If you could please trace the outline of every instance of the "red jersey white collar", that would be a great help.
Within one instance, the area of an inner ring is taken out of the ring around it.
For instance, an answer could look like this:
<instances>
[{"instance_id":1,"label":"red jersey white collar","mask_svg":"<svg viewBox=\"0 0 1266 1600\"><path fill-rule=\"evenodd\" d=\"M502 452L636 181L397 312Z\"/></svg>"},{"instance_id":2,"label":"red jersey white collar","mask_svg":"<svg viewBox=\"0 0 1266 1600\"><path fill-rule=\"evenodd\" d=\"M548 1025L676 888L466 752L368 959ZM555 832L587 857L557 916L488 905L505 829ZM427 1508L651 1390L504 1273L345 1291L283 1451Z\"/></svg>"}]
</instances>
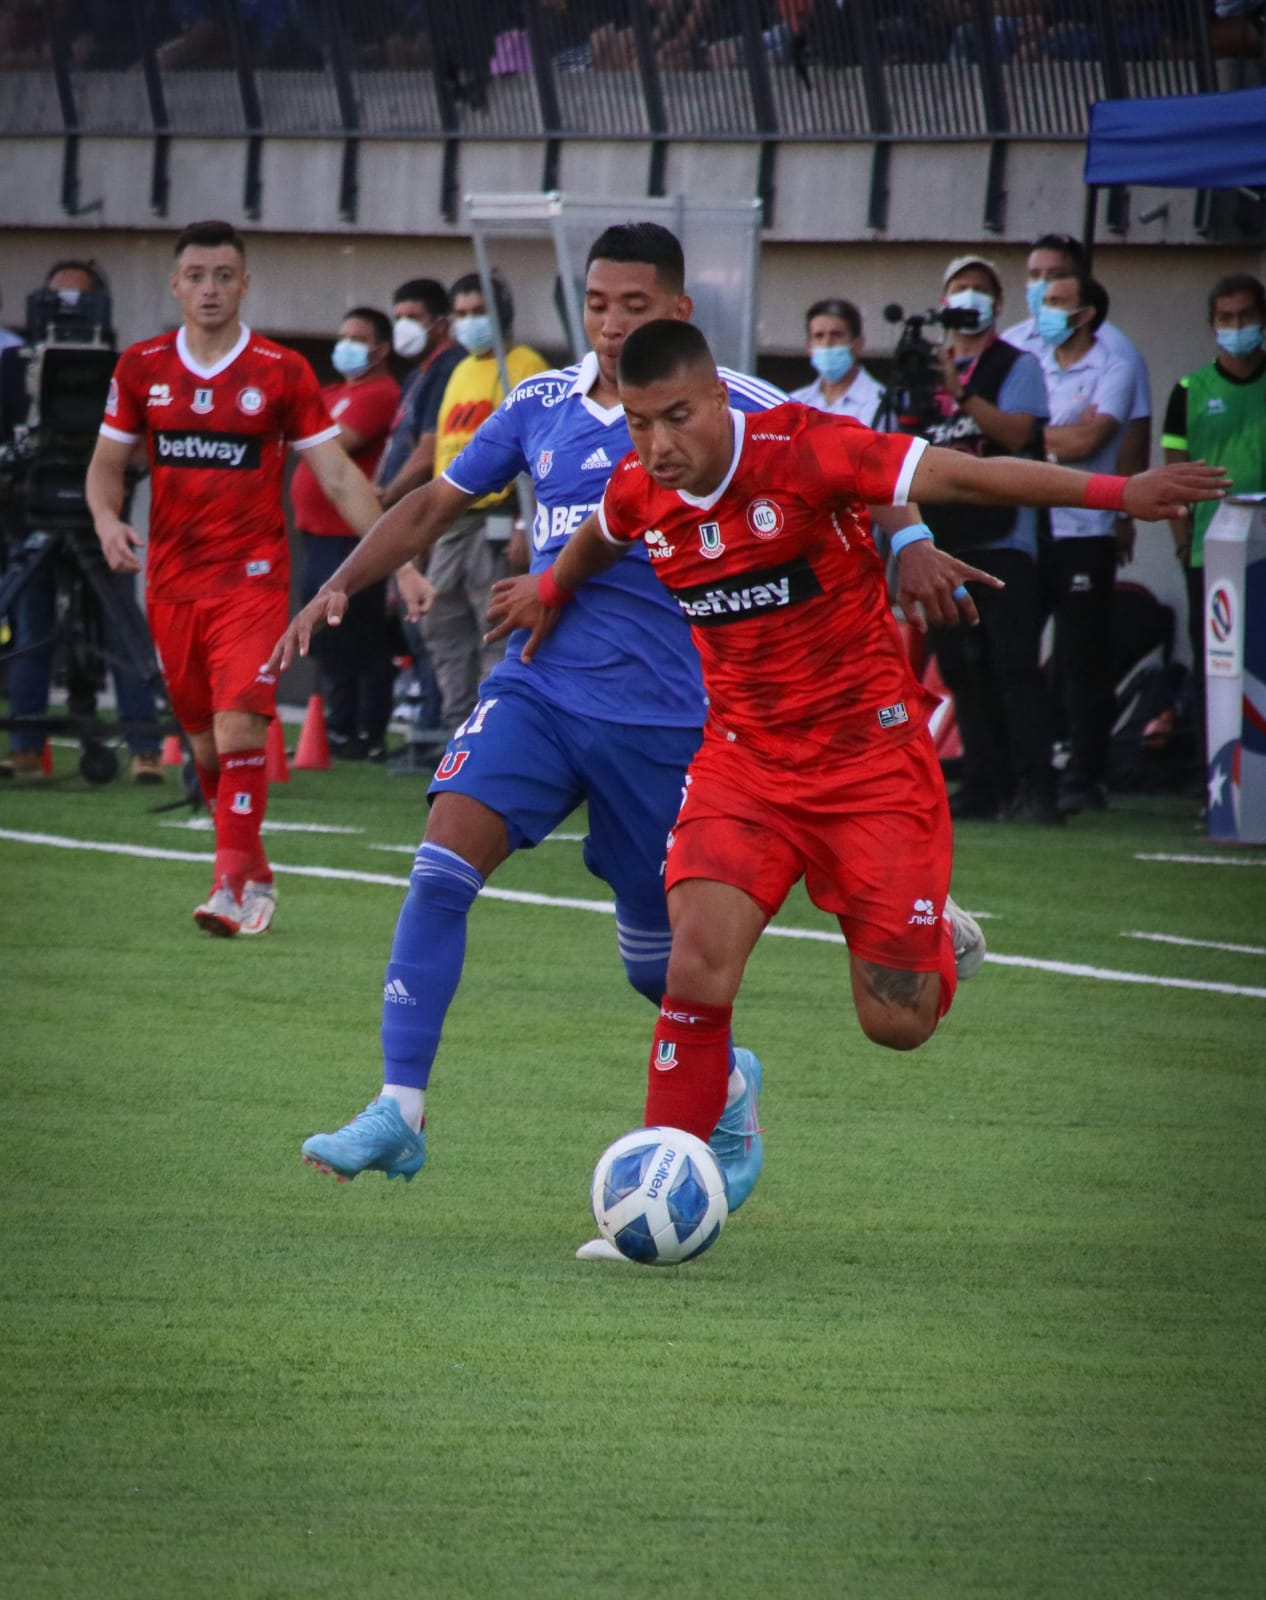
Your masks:
<instances>
[{"instance_id":1,"label":"red jersey white collar","mask_svg":"<svg viewBox=\"0 0 1266 1600\"><path fill-rule=\"evenodd\" d=\"M205 379L214 378L227 369L246 348L251 337L251 330L246 324L240 324L240 337L231 350L213 366L206 367L197 362L189 352L186 334L186 328L182 325L178 331L176 341L177 353L183 365L196 376Z\"/></svg>"}]
</instances>

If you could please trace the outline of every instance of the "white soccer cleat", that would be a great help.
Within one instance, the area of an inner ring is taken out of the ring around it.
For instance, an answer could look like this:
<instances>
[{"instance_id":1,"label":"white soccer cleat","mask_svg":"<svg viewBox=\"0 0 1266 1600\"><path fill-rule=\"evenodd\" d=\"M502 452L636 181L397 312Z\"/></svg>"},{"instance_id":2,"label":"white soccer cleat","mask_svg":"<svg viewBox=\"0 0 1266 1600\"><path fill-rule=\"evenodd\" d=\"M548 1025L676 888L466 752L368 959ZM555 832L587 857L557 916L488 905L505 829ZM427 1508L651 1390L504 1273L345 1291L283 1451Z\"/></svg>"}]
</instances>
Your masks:
<instances>
[{"instance_id":1,"label":"white soccer cleat","mask_svg":"<svg viewBox=\"0 0 1266 1600\"><path fill-rule=\"evenodd\" d=\"M270 928L276 904L276 889L274 884L256 882L248 880L244 886L239 933L245 937L264 933Z\"/></svg>"},{"instance_id":2,"label":"white soccer cleat","mask_svg":"<svg viewBox=\"0 0 1266 1600\"><path fill-rule=\"evenodd\" d=\"M958 979L965 982L976 974L984 962L986 954L986 942L981 928L974 918L947 896L943 917L947 924L951 935Z\"/></svg>"},{"instance_id":3,"label":"white soccer cleat","mask_svg":"<svg viewBox=\"0 0 1266 1600\"><path fill-rule=\"evenodd\" d=\"M229 888L223 887L213 891L208 900L196 908L193 914L194 920L198 927L216 937L228 938L237 935L241 927L243 907Z\"/></svg>"},{"instance_id":4,"label":"white soccer cleat","mask_svg":"<svg viewBox=\"0 0 1266 1600\"><path fill-rule=\"evenodd\" d=\"M597 1260L630 1263L630 1258L625 1256L607 1239L599 1237L585 1242L574 1252L577 1260Z\"/></svg>"}]
</instances>

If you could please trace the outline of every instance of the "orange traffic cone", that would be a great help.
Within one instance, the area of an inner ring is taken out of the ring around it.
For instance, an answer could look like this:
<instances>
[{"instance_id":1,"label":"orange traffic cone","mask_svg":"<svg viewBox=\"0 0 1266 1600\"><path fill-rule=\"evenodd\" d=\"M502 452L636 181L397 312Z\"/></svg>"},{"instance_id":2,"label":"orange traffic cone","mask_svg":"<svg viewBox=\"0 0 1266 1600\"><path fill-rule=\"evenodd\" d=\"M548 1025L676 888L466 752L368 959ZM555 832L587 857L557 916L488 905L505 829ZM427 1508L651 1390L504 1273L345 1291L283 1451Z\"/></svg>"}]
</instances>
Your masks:
<instances>
[{"instance_id":1,"label":"orange traffic cone","mask_svg":"<svg viewBox=\"0 0 1266 1600\"><path fill-rule=\"evenodd\" d=\"M41 752L40 761L40 767L43 774L50 777L53 773L53 760L50 742L46 738Z\"/></svg>"},{"instance_id":2,"label":"orange traffic cone","mask_svg":"<svg viewBox=\"0 0 1266 1600\"><path fill-rule=\"evenodd\" d=\"M161 765L166 766L183 766L185 757L179 736L175 735L168 735L164 741L161 754Z\"/></svg>"},{"instance_id":3,"label":"orange traffic cone","mask_svg":"<svg viewBox=\"0 0 1266 1600\"><path fill-rule=\"evenodd\" d=\"M329 770L331 763L322 697L318 694L312 694L309 699L302 729L293 765L298 770Z\"/></svg>"},{"instance_id":4,"label":"orange traffic cone","mask_svg":"<svg viewBox=\"0 0 1266 1600\"><path fill-rule=\"evenodd\" d=\"M274 716L270 723L266 743L266 776L269 784L286 783L290 778L280 718Z\"/></svg>"}]
</instances>

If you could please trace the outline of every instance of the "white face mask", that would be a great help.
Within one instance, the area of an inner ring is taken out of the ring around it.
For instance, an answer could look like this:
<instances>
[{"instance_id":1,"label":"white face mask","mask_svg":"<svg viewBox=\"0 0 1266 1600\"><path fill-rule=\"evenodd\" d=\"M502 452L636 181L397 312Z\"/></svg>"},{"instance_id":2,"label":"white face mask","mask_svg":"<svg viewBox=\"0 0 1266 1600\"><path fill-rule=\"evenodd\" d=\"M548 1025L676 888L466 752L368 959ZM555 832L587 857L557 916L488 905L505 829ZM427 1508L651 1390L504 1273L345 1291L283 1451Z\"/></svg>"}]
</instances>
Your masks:
<instances>
[{"instance_id":1,"label":"white face mask","mask_svg":"<svg viewBox=\"0 0 1266 1600\"><path fill-rule=\"evenodd\" d=\"M948 308L958 310L973 310L977 312L978 319L976 328L968 331L982 332L992 326L994 319L994 300L990 295L977 289L968 288L955 292L947 297L945 303Z\"/></svg>"},{"instance_id":2,"label":"white face mask","mask_svg":"<svg viewBox=\"0 0 1266 1600\"><path fill-rule=\"evenodd\" d=\"M429 339L430 329L409 316L403 316L395 320L393 331L393 347L397 355L404 359L413 359L420 356L426 348Z\"/></svg>"}]
</instances>

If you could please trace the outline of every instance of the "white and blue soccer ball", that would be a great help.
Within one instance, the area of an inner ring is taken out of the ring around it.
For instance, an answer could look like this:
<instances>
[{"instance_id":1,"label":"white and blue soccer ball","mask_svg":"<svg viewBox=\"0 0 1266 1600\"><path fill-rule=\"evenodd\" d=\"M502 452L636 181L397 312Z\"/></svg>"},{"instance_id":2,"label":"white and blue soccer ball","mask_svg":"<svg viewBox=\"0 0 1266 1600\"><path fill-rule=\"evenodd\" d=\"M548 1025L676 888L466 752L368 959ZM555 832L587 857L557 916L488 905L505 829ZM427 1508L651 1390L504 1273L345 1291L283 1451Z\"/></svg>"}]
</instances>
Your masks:
<instances>
[{"instance_id":1,"label":"white and blue soccer ball","mask_svg":"<svg viewBox=\"0 0 1266 1600\"><path fill-rule=\"evenodd\" d=\"M644 1264L675 1265L698 1256L715 1242L729 1214L724 1182L719 1164L706 1143L688 1132L664 1126L630 1131L607 1148L596 1165L591 1188L592 1211L601 1234L627 1258Z\"/></svg>"}]
</instances>

